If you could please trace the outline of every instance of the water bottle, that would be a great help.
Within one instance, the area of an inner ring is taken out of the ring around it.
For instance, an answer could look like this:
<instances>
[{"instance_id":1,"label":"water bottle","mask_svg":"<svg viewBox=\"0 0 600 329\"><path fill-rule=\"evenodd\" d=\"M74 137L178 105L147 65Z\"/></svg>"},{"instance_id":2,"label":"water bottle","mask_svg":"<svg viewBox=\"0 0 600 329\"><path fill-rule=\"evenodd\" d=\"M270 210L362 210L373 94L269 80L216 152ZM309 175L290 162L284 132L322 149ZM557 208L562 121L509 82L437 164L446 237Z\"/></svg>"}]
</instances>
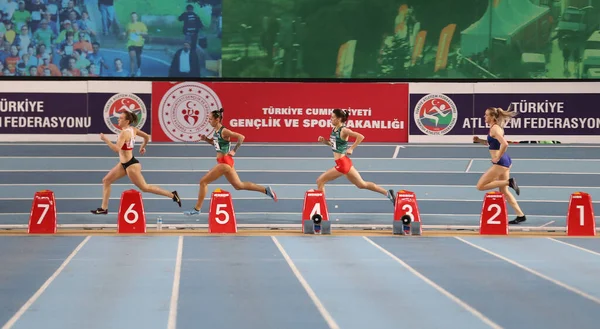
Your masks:
<instances>
[{"instance_id":1,"label":"water bottle","mask_svg":"<svg viewBox=\"0 0 600 329\"><path fill-rule=\"evenodd\" d=\"M162 223L163 225L162 217L158 217L157 220L157 230L162 230Z\"/></svg>"}]
</instances>

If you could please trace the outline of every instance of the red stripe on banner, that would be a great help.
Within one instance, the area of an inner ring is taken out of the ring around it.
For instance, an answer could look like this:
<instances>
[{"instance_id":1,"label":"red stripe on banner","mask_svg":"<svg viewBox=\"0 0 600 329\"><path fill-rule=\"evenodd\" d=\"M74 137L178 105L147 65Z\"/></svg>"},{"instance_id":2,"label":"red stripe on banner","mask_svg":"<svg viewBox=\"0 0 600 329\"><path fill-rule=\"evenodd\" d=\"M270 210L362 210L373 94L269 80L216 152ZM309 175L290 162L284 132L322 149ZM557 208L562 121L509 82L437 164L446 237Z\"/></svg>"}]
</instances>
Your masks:
<instances>
[{"instance_id":1,"label":"red stripe on banner","mask_svg":"<svg viewBox=\"0 0 600 329\"><path fill-rule=\"evenodd\" d=\"M347 126L366 136L364 142L393 142L402 143L408 141L408 83L263 83L213 82L209 83L189 82L174 83L168 82L153 82L152 93L152 141L196 142L200 140L199 135L212 133L212 128L207 121L210 112L222 106L224 110L224 126L246 136L246 142L316 142L319 136L329 136L331 111L335 108L350 110L350 116Z\"/></svg>"}]
</instances>

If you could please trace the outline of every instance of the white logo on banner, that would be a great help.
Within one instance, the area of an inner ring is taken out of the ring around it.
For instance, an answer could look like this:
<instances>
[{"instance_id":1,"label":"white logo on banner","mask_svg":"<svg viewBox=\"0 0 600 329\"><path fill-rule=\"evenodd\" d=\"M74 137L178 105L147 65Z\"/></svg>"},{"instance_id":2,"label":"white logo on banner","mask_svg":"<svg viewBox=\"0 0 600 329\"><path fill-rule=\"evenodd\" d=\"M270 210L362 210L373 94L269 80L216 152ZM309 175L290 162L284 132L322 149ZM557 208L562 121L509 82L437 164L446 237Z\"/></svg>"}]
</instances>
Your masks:
<instances>
[{"instance_id":1,"label":"white logo on banner","mask_svg":"<svg viewBox=\"0 0 600 329\"><path fill-rule=\"evenodd\" d=\"M217 94L210 88L202 83L194 82L184 82L175 85L167 91L161 100L158 111L158 116L161 127L164 133L173 141L182 141L193 142L200 141L200 135L209 133L212 129L209 123L209 115L214 110L218 110L222 107L221 102Z\"/></svg>"},{"instance_id":2,"label":"white logo on banner","mask_svg":"<svg viewBox=\"0 0 600 329\"><path fill-rule=\"evenodd\" d=\"M413 114L415 122L420 130L427 135L445 135L453 129L457 121L458 117L457 107L451 98L443 94L429 94L420 99L416 105Z\"/></svg>"},{"instance_id":3,"label":"white logo on banner","mask_svg":"<svg viewBox=\"0 0 600 329\"><path fill-rule=\"evenodd\" d=\"M147 119L147 109L142 99L136 95L127 93L128 94L115 94L105 103L103 115L106 126L113 132L117 134L120 133L121 129L118 125L118 121L120 114L126 111L132 112L137 115L138 123L134 126L141 130Z\"/></svg>"}]
</instances>

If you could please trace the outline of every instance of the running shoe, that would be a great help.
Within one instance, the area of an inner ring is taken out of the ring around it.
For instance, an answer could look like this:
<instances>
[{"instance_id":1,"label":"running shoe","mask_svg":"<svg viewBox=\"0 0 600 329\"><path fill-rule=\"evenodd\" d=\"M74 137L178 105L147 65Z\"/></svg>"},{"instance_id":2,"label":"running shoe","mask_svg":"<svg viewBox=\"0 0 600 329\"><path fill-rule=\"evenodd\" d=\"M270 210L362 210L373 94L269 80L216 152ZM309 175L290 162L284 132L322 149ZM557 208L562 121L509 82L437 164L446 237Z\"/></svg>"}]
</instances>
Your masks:
<instances>
[{"instance_id":1,"label":"running shoe","mask_svg":"<svg viewBox=\"0 0 600 329\"><path fill-rule=\"evenodd\" d=\"M172 199L173 201L178 203L179 207L183 206L181 204L181 200L179 196L177 191L174 191L172 192L174 195Z\"/></svg>"},{"instance_id":2,"label":"running shoe","mask_svg":"<svg viewBox=\"0 0 600 329\"><path fill-rule=\"evenodd\" d=\"M184 211L184 215L189 216L195 215L199 215L200 214L200 210L198 210L194 208L192 210Z\"/></svg>"},{"instance_id":3,"label":"running shoe","mask_svg":"<svg viewBox=\"0 0 600 329\"><path fill-rule=\"evenodd\" d=\"M91 213L94 214L102 214L106 215L108 213L108 209L96 208L98 209L92 210L91 209Z\"/></svg>"},{"instance_id":4,"label":"running shoe","mask_svg":"<svg viewBox=\"0 0 600 329\"><path fill-rule=\"evenodd\" d=\"M517 195L520 195L520 189L518 185L517 184L516 179L513 178L509 178L509 187L511 187L515 191Z\"/></svg>"},{"instance_id":5,"label":"running shoe","mask_svg":"<svg viewBox=\"0 0 600 329\"><path fill-rule=\"evenodd\" d=\"M395 205L395 196L394 191L395 190L391 189L389 191L388 189L387 198L393 203L391 204Z\"/></svg>"},{"instance_id":6,"label":"running shoe","mask_svg":"<svg viewBox=\"0 0 600 329\"><path fill-rule=\"evenodd\" d=\"M266 186L266 191L265 193L269 196L276 202L278 201L276 200L278 200L276 195L272 188L269 185L267 188Z\"/></svg>"}]
</instances>

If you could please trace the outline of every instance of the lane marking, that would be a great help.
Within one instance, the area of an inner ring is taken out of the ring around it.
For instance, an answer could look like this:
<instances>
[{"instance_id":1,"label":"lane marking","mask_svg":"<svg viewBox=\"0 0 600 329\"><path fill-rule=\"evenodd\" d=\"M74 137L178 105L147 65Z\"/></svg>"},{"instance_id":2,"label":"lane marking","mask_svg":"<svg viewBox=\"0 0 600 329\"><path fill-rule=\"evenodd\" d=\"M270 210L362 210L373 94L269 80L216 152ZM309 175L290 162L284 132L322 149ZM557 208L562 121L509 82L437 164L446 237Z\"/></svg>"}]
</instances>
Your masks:
<instances>
[{"instance_id":1,"label":"lane marking","mask_svg":"<svg viewBox=\"0 0 600 329\"><path fill-rule=\"evenodd\" d=\"M465 173L468 173L473 163L474 159L470 159L470 160L465 170Z\"/></svg>"},{"instance_id":2,"label":"lane marking","mask_svg":"<svg viewBox=\"0 0 600 329\"><path fill-rule=\"evenodd\" d=\"M316 294L302 275L283 247L275 236L271 236L273 241L281 253L288 264L292 271L303 287L331 329L339 329L339 326L324 306Z\"/></svg>"},{"instance_id":3,"label":"lane marking","mask_svg":"<svg viewBox=\"0 0 600 329\"><path fill-rule=\"evenodd\" d=\"M179 292L180 288L181 270L182 261L183 245L183 236L179 236L175 268L170 305L168 323L168 329L176 329L178 306Z\"/></svg>"},{"instance_id":4,"label":"lane marking","mask_svg":"<svg viewBox=\"0 0 600 329\"><path fill-rule=\"evenodd\" d=\"M589 249L585 248L569 243L553 238L548 238L551 240L571 247L589 253L599 256L600 256L600 253L594 251Z\"/></svg>"},{"instance_id":5,"label":"lane marking","mask_svg":"<svg viewBox=\"0 0 600 329\"><path fill-rule=\"evenodd\" d=\"M549 221L549 222L542 225L539 227L545 227L553 223L555 223L555 221Z\"/></svg>"},{"instance_id":6,"label":"lane marking","mask_svg":"<svg viewBox=\"0 0 600 329\"><path fill-rule=\"evenodd\" d=\"M399 144L397 147L396 145L396 147L393 154L392 158L395 159L397 158L400 148Z\"/></svg>"},{"instance_id":7,"label":"lane marking","mask_svg":"<svg viewBox=\"0 0 600 329\"><path fill-rule=\"evenodd\" d=\"M46 281L34 294L13 316L1 329L10 329L19 319L43 293L56 278L64 269L70 262L74 257L90 239L92 236L87 236L71 253L64 261L60 266Z\"/></svg>"},{"instance_id":8,"label":"lane marking","mask_svg":"<svg viewBox=\"0 0 600 329\"><path fill-rule=\"evenodd\" d=\"M468 304L446 290L422 274L406 263L400 259L395 255L379 245L364 235L363 238L381 251L399 263L408 270L414 275L425 282L451 300L475 316L483 322L493 328L501 329L502 327L491 320L484 315L480 312Z\"/></svg>"},{"instance_id":9,"label":"lane marking","mask_svg":"<svg viewBox=\"0 0 600 329\"><path fill-rule=\"evenodd\" d=\"M505 261L528 272L559 286L583 297L600 305L600 299L596 297L590 295L580 290L548 276L530 268L523 265L513 260L491 251L487 249L465 240L459 237L454 237L457 239L471 246L489 254Z\"/></svg>"}]
</instances>

